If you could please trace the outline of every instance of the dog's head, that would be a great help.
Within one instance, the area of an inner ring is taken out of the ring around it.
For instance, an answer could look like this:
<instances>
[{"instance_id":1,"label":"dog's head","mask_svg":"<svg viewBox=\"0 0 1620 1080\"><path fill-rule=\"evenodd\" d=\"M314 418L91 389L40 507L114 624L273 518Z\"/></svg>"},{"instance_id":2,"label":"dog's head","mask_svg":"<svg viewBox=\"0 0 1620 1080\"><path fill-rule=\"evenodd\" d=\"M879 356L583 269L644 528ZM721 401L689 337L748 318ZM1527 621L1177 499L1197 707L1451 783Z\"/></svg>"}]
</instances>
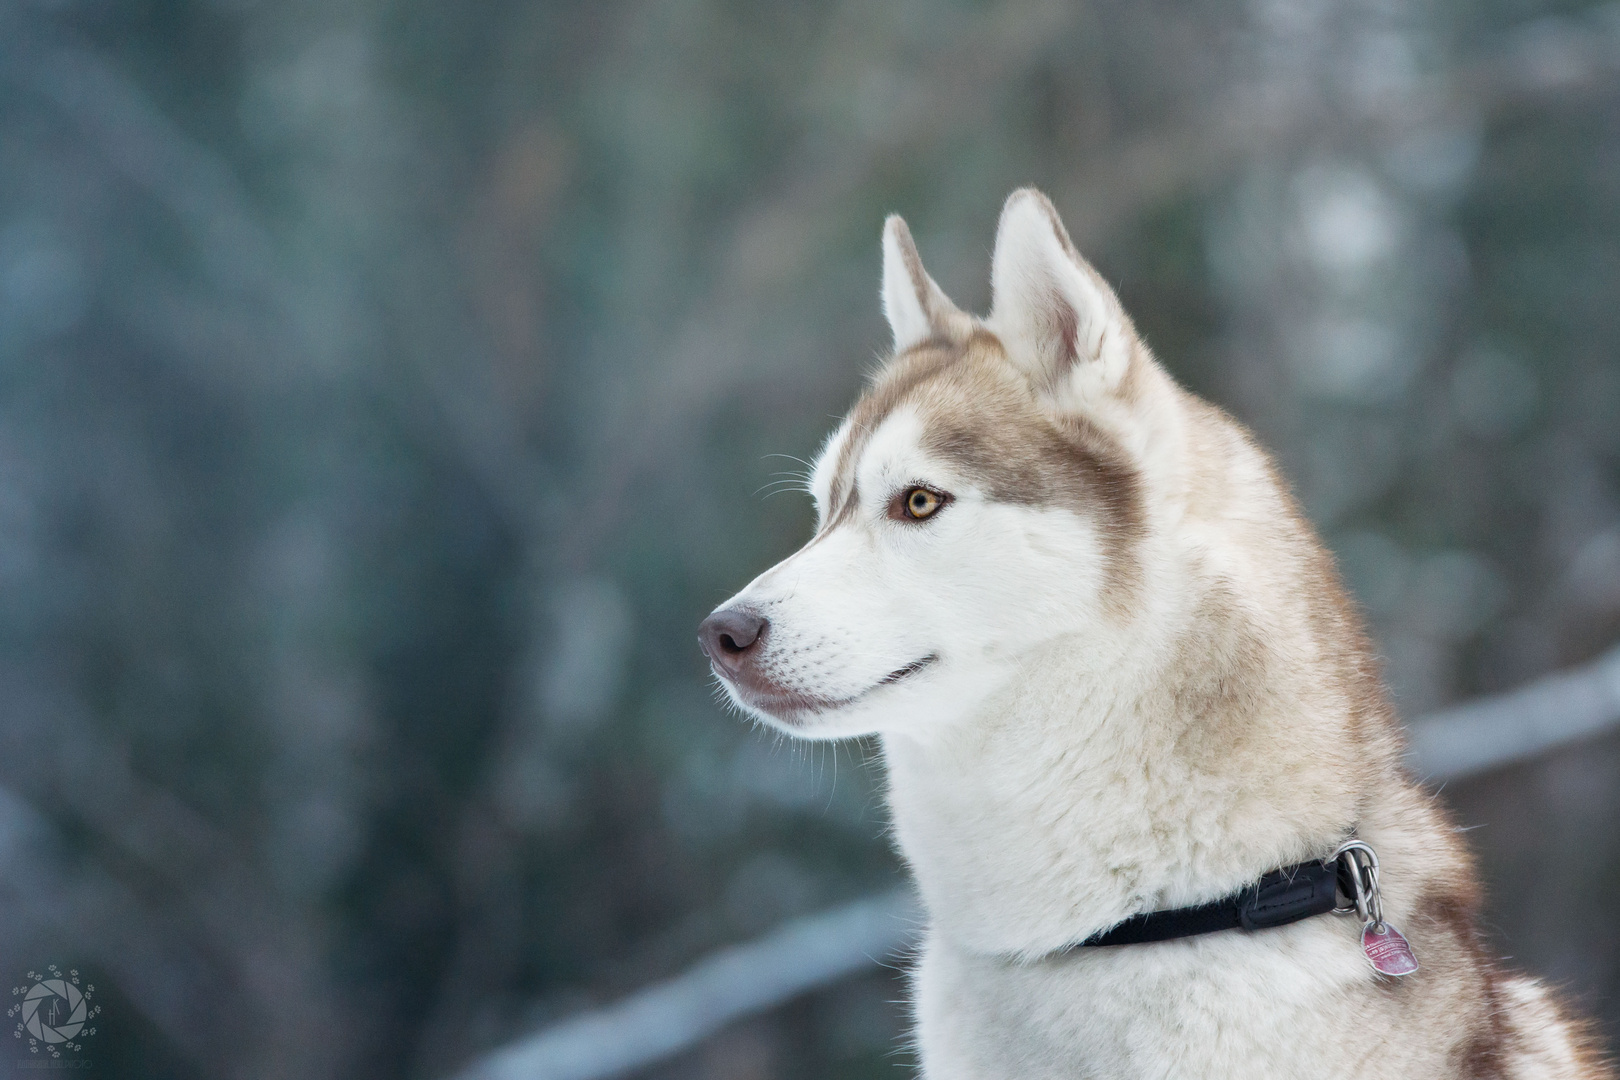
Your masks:
<instances>
[{"instance_id":1,"label":"dog's head","mask_svg":"<svg viewBox=\"0 0 1620 1080\"><path fill-rule=\"evenodd\" d=\"M819 524L810 542L720 606L700 628L700 642L731 698L746 710L798 736L814 738L922 730L970 710L1015 675L1033 651L1061 638L1102 657L1141 603L1143 538L1149 527L1142 474L1176 416L1178 391L1153 363L1110 288L1078 254L1049 200L1025 189L1011 196L1002 213L992 262L993 312L983 321L958 310L925 272L904 221L891 216L883 231L883 307L894 334L894 354L821 453L811 477Z\"/></svg>"}]
</instances>

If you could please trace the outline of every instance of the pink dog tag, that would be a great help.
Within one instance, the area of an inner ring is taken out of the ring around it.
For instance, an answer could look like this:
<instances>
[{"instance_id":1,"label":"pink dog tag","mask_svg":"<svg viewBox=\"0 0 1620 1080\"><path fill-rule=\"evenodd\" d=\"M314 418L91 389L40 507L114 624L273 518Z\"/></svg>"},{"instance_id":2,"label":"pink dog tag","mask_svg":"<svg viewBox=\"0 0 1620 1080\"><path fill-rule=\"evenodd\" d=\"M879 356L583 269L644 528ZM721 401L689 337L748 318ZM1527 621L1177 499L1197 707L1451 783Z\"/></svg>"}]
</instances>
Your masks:
<instances>
[{"instance_id":1,"label":"pink dog tag","mask_svg":"<svg viewBox=\"0 0 1620 1080\"><path fill-rule=\"evenodd\" d=\"M1370 923L1364 930L1362 938L1364 952L1375 969L1382 974L1393 976L1405 976L1418 970L1418 964L1408 942L1392 924L1384 923L1382 932L1377 932L1377 923Z\"/></svg>"}]
</instances>

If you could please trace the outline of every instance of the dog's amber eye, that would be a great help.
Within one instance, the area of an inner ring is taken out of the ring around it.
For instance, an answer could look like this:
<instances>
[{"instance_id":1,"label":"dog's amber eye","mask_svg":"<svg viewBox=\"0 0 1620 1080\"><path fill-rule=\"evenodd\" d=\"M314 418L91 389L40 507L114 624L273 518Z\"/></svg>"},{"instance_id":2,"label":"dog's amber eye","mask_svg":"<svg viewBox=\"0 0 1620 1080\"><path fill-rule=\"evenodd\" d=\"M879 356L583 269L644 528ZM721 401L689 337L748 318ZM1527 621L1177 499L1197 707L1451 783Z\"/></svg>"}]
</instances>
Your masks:
<instances>
[{"instance_id":1,"label":"dog's amber eye","mask_svg":"<svg viewBox=\"0 0 1620 1080\"><path fill-rule=\"evenodd\" d=\"M944 504L945 498L939 493L917 485L905 491L902 496L901 507L904 517L911 520L923 520L937 512Z\"/></svg>"}]
</instances>

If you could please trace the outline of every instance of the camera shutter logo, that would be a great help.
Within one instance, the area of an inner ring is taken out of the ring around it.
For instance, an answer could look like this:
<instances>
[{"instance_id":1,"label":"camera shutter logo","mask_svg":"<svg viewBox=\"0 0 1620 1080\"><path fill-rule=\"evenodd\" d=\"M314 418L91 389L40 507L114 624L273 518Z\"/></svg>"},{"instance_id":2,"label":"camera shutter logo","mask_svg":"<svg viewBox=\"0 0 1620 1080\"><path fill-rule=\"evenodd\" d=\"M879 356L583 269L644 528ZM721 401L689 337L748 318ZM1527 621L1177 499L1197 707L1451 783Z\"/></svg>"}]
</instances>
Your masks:
<instances>
[{"instance_id":1,"label":"camera shutter logo","mask_svg":"<svg viewBox=\"0 0 1620 1080\"><path fill-rule=\"evenodd\" d=\"M8 1010L7 1017L18 1017L13 1037L27 1040L30 1052L37 1054L42 1051L58 1059L63 1049L81 1052L83 1045L78 1040L96 1034L95 1021L102 1008L92 1003L94 985L82 985L78 969L61 972L56 965L51 965L43 972L28 971L28 983L13 989L13 996L22 999Z\"/></svg>"}]
</instances>

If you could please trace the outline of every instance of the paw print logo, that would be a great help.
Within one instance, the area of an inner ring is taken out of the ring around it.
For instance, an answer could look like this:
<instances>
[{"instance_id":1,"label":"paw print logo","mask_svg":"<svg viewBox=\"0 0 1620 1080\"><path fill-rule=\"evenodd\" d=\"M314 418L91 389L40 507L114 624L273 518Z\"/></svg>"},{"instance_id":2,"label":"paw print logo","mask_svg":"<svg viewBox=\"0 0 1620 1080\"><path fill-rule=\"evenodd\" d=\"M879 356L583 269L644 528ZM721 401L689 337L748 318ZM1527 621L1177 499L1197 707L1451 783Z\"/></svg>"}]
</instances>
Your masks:
<instances>
[{"instance_id":1,"label":"paw print logo","mask_svg":"<svg viewBox=\"0 0 1620 1080\"><path fill-rule=\"evenodd\" d=\"M42 972L28 971L26 983L12 989L13 996L20 999L7 1012L8 1018L16 1018L14 1038L27 1040L30 1052L60 1058L63 1050L83 1051L81 1039L96 1034L95 1024L102 1007L93 1004L94 985L82 985L79 971L73 968L65 972L51 964Z\"/></svg>"}]
</instances>

